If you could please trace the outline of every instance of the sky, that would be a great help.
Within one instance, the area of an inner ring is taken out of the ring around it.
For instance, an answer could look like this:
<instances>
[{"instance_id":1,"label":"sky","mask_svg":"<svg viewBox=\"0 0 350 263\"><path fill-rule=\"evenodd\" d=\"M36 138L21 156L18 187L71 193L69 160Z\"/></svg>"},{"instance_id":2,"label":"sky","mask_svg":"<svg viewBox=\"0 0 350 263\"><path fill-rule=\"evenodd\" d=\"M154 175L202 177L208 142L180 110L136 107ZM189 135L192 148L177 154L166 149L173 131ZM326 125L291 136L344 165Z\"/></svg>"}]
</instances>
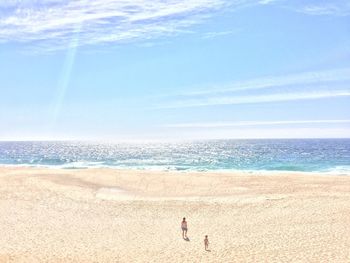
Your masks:
<instances>
[{"instance_id":1,"label":"sky","mask_svg":"<svg viewBox=\"0 0 350 263\"><path fill-rule=\"evenodd\" d=\"M350 0L323 1L319 0L96 0L0 0L0 140L174 140L197 139L263 138L350 138Z\"/></svg>"}]
</instances>

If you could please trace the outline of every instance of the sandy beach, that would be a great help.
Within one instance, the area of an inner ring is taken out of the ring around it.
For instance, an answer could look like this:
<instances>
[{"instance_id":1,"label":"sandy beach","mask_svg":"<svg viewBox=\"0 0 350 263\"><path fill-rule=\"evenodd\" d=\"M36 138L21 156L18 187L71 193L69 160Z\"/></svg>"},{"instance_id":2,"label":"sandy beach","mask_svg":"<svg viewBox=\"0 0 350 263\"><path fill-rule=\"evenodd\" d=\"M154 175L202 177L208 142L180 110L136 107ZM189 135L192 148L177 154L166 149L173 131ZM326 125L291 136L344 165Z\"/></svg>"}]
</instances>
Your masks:
<instances>
[{"instance_id":1,"label":"sandy beach","mask_svg":"<svg viewBox=\"0 0 350 263\"><path fill-rule=\"evenodd\" d=\"M269 174L208 172L171 172L103 169L58 169L2 167L0 171L0 262L350 262L350 176L292 173ZM182 240L180 224L183 217L187 217L189 241ZM209 236L209 251L204 250L203 240L205 235Z\"/></svg>"}]
</instances>

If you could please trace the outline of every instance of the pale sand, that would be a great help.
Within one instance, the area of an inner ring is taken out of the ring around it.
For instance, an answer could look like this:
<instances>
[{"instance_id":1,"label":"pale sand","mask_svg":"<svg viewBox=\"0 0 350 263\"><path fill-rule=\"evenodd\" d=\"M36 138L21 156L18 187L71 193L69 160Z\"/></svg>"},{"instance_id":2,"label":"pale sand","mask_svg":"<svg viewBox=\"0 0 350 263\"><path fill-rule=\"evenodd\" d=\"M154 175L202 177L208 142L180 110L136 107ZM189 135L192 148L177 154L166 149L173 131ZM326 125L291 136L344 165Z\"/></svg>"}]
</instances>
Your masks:
<instances>
[{"instance_id":1,"label":"pale sand","mask_svg":"<svg viewBox=\"0 0 350 263\"><path fill-rule=\"evenodd\" d=\"M227 173L194 173L142 171L126 171L106 169L64 170L2 167L0 171L0 262L272 262L350 262L350 176L334 176L302 174L279 174L267 175ZM184 215L188 220L190 242L181 238L180 223ZM209 252L205 252L203 243L204 235L209 235Z\"/></svg>"}]
</instances>

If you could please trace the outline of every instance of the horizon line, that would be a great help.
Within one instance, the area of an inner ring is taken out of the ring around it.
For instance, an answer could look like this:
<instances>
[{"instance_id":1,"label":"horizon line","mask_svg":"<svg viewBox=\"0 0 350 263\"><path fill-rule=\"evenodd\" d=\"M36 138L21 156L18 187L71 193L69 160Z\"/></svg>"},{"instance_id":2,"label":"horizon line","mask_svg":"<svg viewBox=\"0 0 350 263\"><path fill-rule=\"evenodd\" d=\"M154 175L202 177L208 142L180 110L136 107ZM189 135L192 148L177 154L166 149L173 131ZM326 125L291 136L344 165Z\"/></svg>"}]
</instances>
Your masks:
<instances>
[{"instance_id":1,"label":"horizon line","mask_svg":"<svg viewBox=\"0 0 350 263\"><path fill-rule=\"evenodd\" d=\"M166 142L197 141L206 141L229 140L278 140L282 139L291 140L324 140L322 139L329 140L333 140L350 139L350 135L349 137L273 137L275 138L267 137L249 137L243 138L245 137L219 138L209 138L181 139L143 139L135 139L123 140L113 139L109 140L91 139L27 139L23 140L19 139L0 139L0 143L9 142L80 142L103 143L142 143L157 142L162 143L160 142L168 143Z\"/></svg>"}]
</instances>

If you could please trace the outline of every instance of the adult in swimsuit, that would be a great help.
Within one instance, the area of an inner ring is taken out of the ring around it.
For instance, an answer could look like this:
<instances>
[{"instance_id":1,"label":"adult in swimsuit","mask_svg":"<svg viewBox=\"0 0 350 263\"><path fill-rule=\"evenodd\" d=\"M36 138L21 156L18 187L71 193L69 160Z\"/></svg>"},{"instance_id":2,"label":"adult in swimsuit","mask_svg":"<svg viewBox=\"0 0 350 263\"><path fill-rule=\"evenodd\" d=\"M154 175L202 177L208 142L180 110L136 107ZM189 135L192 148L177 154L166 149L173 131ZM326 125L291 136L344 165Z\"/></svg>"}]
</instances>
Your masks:
<instances>
[{"instance_id":1,"label":"adult in swimsuit","mask_svg":"<svg viewBox=\"0 0 350 263\"><path fill-rule=\"evenodd\" d=\"M187 229L188 231L187 226L186 218L183 218L183 221L181 223L182 235L184 239L187 239Z\"/></svg>"}]
</instances>

